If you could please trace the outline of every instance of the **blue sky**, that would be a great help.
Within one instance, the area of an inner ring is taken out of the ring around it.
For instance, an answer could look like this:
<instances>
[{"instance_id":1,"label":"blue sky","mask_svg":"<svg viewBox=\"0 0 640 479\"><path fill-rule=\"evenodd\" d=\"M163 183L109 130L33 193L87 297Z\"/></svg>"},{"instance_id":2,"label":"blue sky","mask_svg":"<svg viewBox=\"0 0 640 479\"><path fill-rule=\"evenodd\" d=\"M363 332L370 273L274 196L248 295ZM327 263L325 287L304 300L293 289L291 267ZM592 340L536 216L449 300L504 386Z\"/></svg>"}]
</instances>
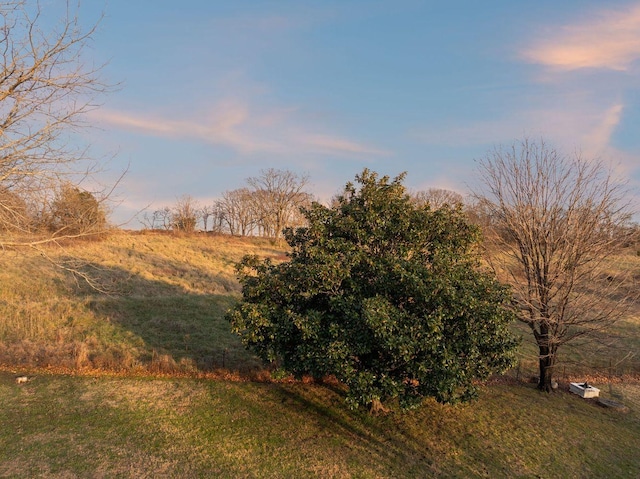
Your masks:
<instances>
[{"instance_id":1,"label":"blue sky","mask_svg":"<svg viewBox=\"0 0 640 479\"><path fill-rule=\"evenodd\" d=\"M105 4L85 2L80 11L90 23L104 8L105 15L91 47L97 61L109 60L102 73L107 81L122 83L89 118L98 127L85 133L96 157L115 155L108 166L113 175L129 164L129 171L117 190L121 202L114 212L114 221L122 222L140 208L170 205L184 193L208 204L225 191L243 186L245 179L271 167L309 174L311 191L325 200L365 167L393 176L407 170L407 185L414 190L440 186L465 193L474 185L474 160L483 158L494 145L507 145L521 137L542 138L566 152L581 151L585 156L604 159L637 188L640 177L640 2L558 1L470 1L440 2L411 0L351 1L292 1L110 0Z\"/></svg>"}]
</instances>

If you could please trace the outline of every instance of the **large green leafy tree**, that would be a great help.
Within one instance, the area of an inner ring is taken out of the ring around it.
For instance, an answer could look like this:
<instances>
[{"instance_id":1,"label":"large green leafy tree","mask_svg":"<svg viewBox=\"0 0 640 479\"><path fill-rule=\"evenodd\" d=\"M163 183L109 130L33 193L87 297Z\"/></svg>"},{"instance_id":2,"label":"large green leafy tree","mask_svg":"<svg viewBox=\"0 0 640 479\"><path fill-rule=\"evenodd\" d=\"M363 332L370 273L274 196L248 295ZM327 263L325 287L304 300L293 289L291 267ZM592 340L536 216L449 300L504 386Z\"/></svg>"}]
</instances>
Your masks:
<instances>
[{"instance_id":1,"label":"large green leafy tree","mask_svg":"<svg viewBox=\"0 0 640 479\"><path fill-rule=\"evenodd\" d=\"M404 174L391 181L365 169L356 179L358 187L350 183L330 208L315 203L304 212L309 226L284 232L291 249L288 261L278 264L248 256L237 266L243 289L243 299L228 315L234 331L240 335L244 343L261 357L294 374L318 377L333 375L348 386L348 399L352 405L375 406L397 397L403 407L418 405L426 395L443 402L469 399L475 394L474 380L485 378L510 366L516 342L507 330L513 316L507 305L510 295L491 275L480 270L474 251L479 231L467 222L461 209L445 206L436 210L414 204L402 184Z\"/></svg>"}]
</instances>

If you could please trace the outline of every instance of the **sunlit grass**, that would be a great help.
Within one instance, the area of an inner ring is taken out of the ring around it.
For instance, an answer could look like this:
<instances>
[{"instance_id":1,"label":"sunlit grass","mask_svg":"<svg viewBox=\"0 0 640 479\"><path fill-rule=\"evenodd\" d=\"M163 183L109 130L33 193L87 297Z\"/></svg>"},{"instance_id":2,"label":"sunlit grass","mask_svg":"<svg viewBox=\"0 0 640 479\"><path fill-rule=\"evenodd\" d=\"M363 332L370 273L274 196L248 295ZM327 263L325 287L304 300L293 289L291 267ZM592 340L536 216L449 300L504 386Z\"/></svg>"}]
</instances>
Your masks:
<instances>
[{"instance_id":1,"label":"sunlit grass","mask_svg":"<svg viewBox=\"0 0 640 479\"><path fill-rule=\"evenodd\" d=\"M256 370L261 365L230 332L223 315L239 297L240 287L235 277L234 265L246 253L281 260L286 252L265 240L203 235L181 236L153 233L116 232L102 241L79 242L61 247L48 247L44 252L53 259L73 258L79 269L89 274L98 287L113 294L103 294L90 288L80 279L76 282L71 274L57 269L37 251L3 251L0 255L0 362L36 366L62 366L74 369L103 369L195 372L222 368L246 372ZM604 331L599 341L569 345L561 349L556 375L563 380L589 374L602 376L638 373L640 369L640 305L635 304L618 323ZM522 378L537 375L537 351L530 331L523 324L513 326L522 339L519 367L510 373ZM611 259L606 274L628 276L630 287L636 287L640 274L640 258L633 249L629 249Z\"/></svg>"},{"instance_id":2,"label":"sunlit grass","mask_svg":"<svg viewBox=\"0 0 640 479\"><path fill-rule=\"evenodd\" d=\"M101 241L79 242L59 248L52 246L45 249L44 254L54 261L67 261L70 257L78 270L89 275L101 292L91 288L82 279L56 267L38 251L5 252L0 255L0 344L0 362L34 367L59 366L75 369L149 369L155 371L206 371L222 368L247 372L258 368L259 362L242 347L237 337L231 334L224 315L237 299L240 288L235 276L234 266L244 254L257 254L263 257L282 257L284 252L264 240L202 235L181 237L158 234L138 234L118 232Z\"/></svg>"}]
</instances>

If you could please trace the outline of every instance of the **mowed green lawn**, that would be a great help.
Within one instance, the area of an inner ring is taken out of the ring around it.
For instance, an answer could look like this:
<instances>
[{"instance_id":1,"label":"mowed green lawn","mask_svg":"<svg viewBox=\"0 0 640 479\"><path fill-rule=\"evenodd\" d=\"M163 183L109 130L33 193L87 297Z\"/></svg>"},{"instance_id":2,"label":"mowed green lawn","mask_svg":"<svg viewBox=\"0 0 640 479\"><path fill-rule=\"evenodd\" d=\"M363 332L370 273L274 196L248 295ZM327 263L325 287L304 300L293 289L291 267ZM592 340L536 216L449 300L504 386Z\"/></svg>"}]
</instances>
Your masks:
<instances>
[{"instance_id":1,"label":"mowed green lawn","mask_svg":"<svg viewBox=\"0 0 640 479\"><path fill-rule=\"evenodd\" d=\"M464 405L446 406L429 401L417 411L376 416L347 409L339 388L317 384L240 382L194 379L167 379L39 375L25 384L16 384L13 374L1 373L0 384L0 477L333 477L461 477L624 477L635 478L640 470L640 415L640 385L616 385L602 393L620 398L632 408L627 414L604 408L566 392L543 395L527 384L491 384L482 389L479 400Z\"/></svg>"}]
</instances>

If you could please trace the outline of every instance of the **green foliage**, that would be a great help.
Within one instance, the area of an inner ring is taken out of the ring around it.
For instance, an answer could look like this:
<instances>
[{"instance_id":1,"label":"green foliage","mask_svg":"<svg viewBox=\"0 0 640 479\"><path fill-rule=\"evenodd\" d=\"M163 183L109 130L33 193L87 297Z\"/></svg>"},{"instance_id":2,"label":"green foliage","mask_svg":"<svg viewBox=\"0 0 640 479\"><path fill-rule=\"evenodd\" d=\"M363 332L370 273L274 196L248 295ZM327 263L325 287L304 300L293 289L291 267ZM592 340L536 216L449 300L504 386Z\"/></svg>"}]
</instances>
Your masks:
<instances>
[{"instance_id":1,"label":"green foliage","mask_svg":"<svg viewBox=\"0 0 640 479\"><path fill-rule=\"evenodd\" d=\"M352 405L373 405L396 397L404 407L418 405L425 396L432 396L443 403L472 398L475 393L473 381L510 367L516 342L507 329L513 317L507 306L510 298L508 291L487 273L480 270L474 250L479 237L478 229L467 222L461 208L444 207L432 211L428 205L417 206L405 191L402 175L391 181L365 169L356 179L360 189L350 183L330 208L315 203L304 211L309 226L285 231L285 238L292 249L287 262L276 264L248 256L238 265L239 278L243 287L243 299L228 315L234 331L240 335L244 343L261 357L298 376L308 374L317 377L334 375L349 387L348 399Z\"/></svg>"}]
</instances>

